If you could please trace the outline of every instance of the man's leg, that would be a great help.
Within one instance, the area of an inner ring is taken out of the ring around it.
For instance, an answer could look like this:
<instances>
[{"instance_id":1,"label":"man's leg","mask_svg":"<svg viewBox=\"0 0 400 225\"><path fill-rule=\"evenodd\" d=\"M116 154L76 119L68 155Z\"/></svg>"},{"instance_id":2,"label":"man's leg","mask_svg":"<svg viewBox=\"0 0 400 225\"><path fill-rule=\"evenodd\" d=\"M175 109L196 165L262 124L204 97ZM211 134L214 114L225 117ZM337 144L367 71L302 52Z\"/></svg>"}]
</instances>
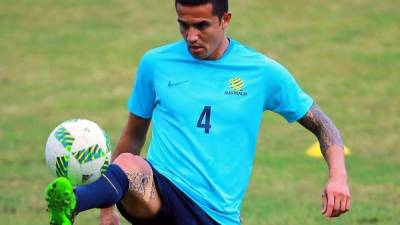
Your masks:
<instances>
[{"instance_id":1,"label":"man's leg","mask_svg":"<svg viewBox=\"0 0 400 225\"><path fill-rule=\"evenodd\" d=\"M153 179L153 173L150 165L143 158L127 153L125 153L118 156L113 163L99 179L93 183L88 185L80 186L75 189L75 195L70 194L72 188L68 183L66 179L58 178L53 183L49 185L46 191L46 199L49 204L49 211L51 218L51 224L62 225L68 225L73 223L73 217L80 212L93 208L102 208L111 206L118 202L123 198L122 203L128 213L137 218L149 218L155 215L161 209L161 199L155 187L155 183Z\"/></svg>"},{"instance_id":2,"label":"man's leg","mask_svg":"<svg viewBox=\"0 0 400 225\"><path fill-rule=\"evenodd\" d=\"M142 219L150 218L157 214L161 208L162 203L160 195L157 191L152 169L148 162L141 158L141 157L130 154L122 154L114 160L114 163L118 164L127 176L129 184L128 191L123 198L121 202L124 207L129 214L134 217Z\"/></svg>"}]
</instances>

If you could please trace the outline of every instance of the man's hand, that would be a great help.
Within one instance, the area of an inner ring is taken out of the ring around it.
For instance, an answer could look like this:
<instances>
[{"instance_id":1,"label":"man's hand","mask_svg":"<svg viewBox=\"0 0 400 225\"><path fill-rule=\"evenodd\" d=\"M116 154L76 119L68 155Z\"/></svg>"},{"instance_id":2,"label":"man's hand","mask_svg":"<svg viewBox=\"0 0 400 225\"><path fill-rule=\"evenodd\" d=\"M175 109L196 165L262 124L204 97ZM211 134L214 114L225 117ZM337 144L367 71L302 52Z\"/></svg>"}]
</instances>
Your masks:
<instances>
[{"instance_id":1,"label":"man's hand","mask_svg":"<svg viewBox=\"0 0 400 225\"><path fill-rule=\"evenodd\" d=\"M120 222L118 217L115 211L113 205L112 207L106 208L100 210L100 225L120 225Z\"/></svg>"},{"instance_id":2,"label":"man's hand","mask_svg":"<svg viewBox=\"0 0 400 225\"><path fill-rule=\"evenodd\" d=\"M321 211L324 216L328 218L333 217L337 217L349 210L350 206L350 193L347 181L347 174L345 164L343 143L339 131L330 119L322 111L315 102L303 118L299 119L298 121L301 125L315 134L319 141L322 155L323 155L328 165L329 171L329 179L322 195L322 209Z\"/></svg>"},{"instance_id":3,"label":"man's hand","mask_svg":"<svg viewBox=\"0 0 400 225\"><path fill-rule=\"evenodd\" d=\"M326 218L337 217L345 213L350 209L351 199L349 189L346 178L340 177L341 178L334 177L330 177L322 195L322 208L321 212Z\"/></svg>"}]
</instances>

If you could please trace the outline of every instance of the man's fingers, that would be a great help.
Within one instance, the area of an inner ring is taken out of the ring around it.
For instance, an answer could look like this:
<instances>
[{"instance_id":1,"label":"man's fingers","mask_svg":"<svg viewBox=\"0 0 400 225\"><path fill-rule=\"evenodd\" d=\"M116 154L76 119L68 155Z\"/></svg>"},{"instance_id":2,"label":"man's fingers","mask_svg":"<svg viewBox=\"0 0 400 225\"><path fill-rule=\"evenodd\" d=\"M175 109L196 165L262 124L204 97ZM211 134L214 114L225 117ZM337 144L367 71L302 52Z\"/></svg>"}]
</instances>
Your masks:
<instances>
[{"instance_id":1,"label":"man's fingers","mask_svg":"<svg viewBox=\"0 0 400 225\"><path fill-rule=\"evenodd\" d=\"M327 208L325 213L325 217L331 217L332 215L332 214L334 207L334 198L333 193L329 192L325 193L327 194Z\"/></svg>"},{"instance_id":2,"label":"man's fingers","mask_svg":"<svg viewBox=\"0 0 400 225\"><path fill-rule=\"evenodd\" d=\"M331 216L329 217L337 217L341 214L341 210L340 212L342 197L339 195L337 195L333 194L334 201L334 205Z\"/></svg>"},{"instance_id":3,"label":"man's fingers","mask_svg":"<svg viewBox=\"0 0 400 225\"><path fill-rule=\"evenodd\" d=\"M339 177L341 179L331 178L329 179L327 184L324 190L324 196L326 196L326 201L323 197L323 205L325 205L322 210L322 214L327 218L333 217L337 217L344 213L348 211L350 207L350 194L346 179L342 179Z\"/></svg>"},{"instance_id":4,"label":"man's fingers","mask_svg":"<svg viewBox=\"0 0 400 225\"><path fill-rule=\"evenodd\" d=\"M325 214L325 213L327 209L327 198L325 192L322 194L322 206L321 213L324 214Z\"/></svg>"},{"instance_id":5,"label":"man's fingers","mask_svg":"<svg viewBox=\"0 0 400 225\"><path fill-rule=\"evenodd\" d=\"M351 202L351 197L349 196L346 203L346 211L350 210Z\"/></svg>"},{"instance_id":6,"label":"man's fingers","mask_svg":"<svg viewBox=\"0 0 400 225\"><path fill-rule=\"evenodd\" d=\"M349 199L348 200L348 196L346 196L342 199L341 203L341 207L340 208L341 212L346 212L347 211L346 206L347 208L347 203Z\"/></svg>"},{"instance_id":7,"label":"man's fingers","mask_svg":"<svg viewBox=\"0 0 400 225\"><path fill-rule=\"evenodd\" d=\"M330 205L330 200L328 196L328 207L327 210L325 214L326 217L337 217L344 213L346 213L350 207L350 198L349 196L330 194L327 195L330 196L332 196L333 200L333 206ZM331 206L332 210L330 208Z\"/></svg>"},{"instance_id":8,"label":"man's fingers","mask_svg":"<svg viewBox=\"0 0 400 225\"><path fill-rule=\"evenodd\" d=\"M335 196L334 194L334 211L339 211L341 207L341 202L343 199L341 195L337 195Z\"/></svg>"}]
</instances>

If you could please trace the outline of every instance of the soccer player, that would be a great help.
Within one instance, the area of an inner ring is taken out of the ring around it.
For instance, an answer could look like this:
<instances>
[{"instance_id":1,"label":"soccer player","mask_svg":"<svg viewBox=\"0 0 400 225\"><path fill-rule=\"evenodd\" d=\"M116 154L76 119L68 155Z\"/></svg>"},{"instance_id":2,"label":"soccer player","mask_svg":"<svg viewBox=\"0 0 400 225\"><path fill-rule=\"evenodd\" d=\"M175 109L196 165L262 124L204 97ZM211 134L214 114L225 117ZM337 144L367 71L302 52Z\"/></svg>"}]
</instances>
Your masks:
<instances>
[{"instance_id":1,"label":"soccer player","mask_svg":"<svg viewBox=\"0 0 400 225\"><path fill-rule=\"evenodd\" d=\"M269 110L280 114L289 122L296 121L317 136L329 169L329 177L322 196L323 208L321 213L327 217L336 217L348 211L350 206L350 196L344 159L343 144L338 130L329 118L325 115L312 98L301 89L287 69L275 61L225 35L232 16L228 11L228 0L176 0L175 4L179 27L183 40L148 51L141 60L138 68L136 82L128 103L129 117L115 150L113 163L99 179L91 184L73 188L66 178L58 178L49 185L46 191L51 224L70 225L77 213L94 208L101 208L101 225L120 224L113 208L115 204L125 219L136 225L235 225L240 224L240 206L249 181L253 163L257 135L263 111ZM147 159L139 156L151 119L153 123L152 136Z\"/></svg>"}]
</instances>

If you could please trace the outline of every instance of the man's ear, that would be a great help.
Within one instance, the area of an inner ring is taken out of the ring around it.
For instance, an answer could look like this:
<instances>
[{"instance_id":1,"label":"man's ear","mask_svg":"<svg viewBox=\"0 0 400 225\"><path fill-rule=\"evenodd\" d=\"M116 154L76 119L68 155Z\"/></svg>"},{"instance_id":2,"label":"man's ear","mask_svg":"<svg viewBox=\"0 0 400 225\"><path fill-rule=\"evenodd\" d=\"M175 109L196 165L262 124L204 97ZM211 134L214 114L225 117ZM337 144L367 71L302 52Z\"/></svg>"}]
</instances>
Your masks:
<instances>
[{"instance_id":1,"label":"man's ear","mask_svg":"<svg viewBox=\"0 0 400 225\"><path fill-rule=\"evenodd\" d=\"M224 30L228 27L231 20L232 14L228 12L226 14L225 12L221 19L222 26Z\"/></svg>"}]
</instances>

